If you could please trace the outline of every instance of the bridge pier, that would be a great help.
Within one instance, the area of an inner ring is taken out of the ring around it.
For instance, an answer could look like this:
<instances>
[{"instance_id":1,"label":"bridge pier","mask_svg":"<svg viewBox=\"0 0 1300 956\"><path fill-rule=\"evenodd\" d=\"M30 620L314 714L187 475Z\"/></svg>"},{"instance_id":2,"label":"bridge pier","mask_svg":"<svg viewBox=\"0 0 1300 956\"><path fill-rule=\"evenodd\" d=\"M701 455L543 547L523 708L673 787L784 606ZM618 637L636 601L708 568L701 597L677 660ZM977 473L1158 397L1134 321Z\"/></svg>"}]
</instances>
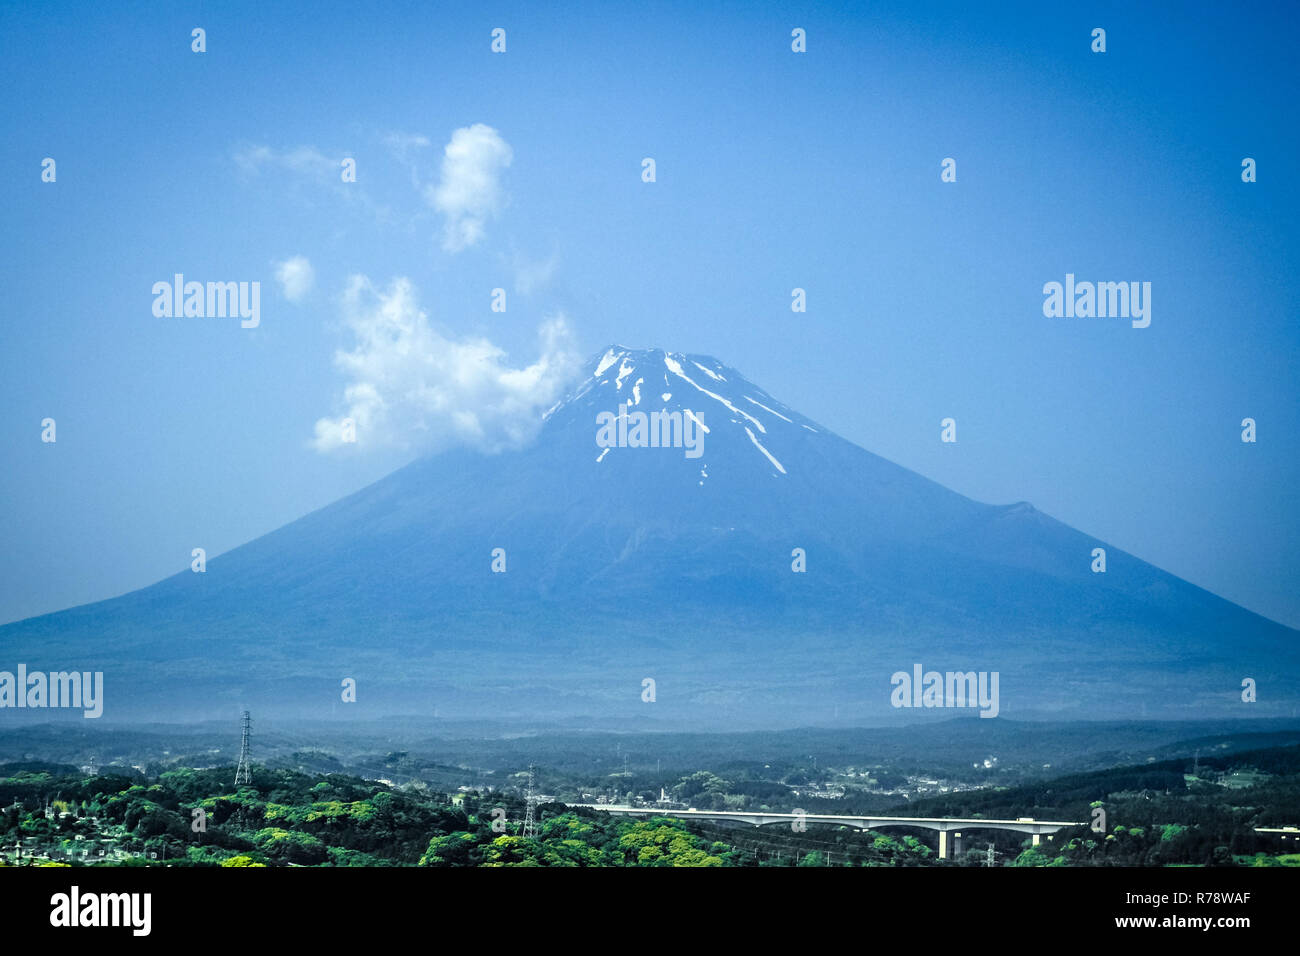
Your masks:
<instances>
[{"instance_id":1,"label":"bridge pier","mask_svg":"<svg viewBox=\"0 0 1300 956\"><path fill-rule=\"evenodd\" d=\"M1040 846L1040 834L1036 829L1032 834L1032 846Z\"/></svg>"},{"instance_id":2,"label":"bridge pier","mask_svg":"<svg viewBox=\"0 0 1300 956\"><path fill-rule=\"evenodd\" d=\"M939 850L938 855L940 860L947 859L947 833L946 829L939 829Z\"/></svg>"}]
</instances>

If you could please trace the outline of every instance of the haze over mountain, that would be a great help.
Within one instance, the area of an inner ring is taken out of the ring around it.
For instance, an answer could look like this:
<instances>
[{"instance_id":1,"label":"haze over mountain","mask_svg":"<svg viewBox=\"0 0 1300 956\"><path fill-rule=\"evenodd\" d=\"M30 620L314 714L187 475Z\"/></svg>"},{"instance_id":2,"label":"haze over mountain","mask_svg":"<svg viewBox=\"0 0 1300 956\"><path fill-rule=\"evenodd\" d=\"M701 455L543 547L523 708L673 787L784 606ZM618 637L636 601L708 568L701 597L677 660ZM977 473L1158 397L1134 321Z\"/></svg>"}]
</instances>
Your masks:
<instances>
[{"instance_id":1,"label":"haze over mountain","mask_svg":"<svg viewBox=\"0 0 1300 956\"><path fill-rule=\"evenodd\" d=\"M548 413L535 443L493 456L462 450L426 457L321 510L209 561L203 575L186 570L138 592L0 627L6 669L104 671L107 719L159 721L229 716L238 707L295 717L407 714L544 718L591 716L594 726L638 716L708 729L953 716L953 710L896 710L889 705L895 671L998 671L1002 716L1106 717L1259 716L1295 713L1300 633L1245 610L1020 503L1001 506L978 503L837 437L711 357L613 346L592 358L584 380ZM598 415L672 411L701 423L699 457L687 447L598 447ZM340 702L340 681L357 679L357 703ZM1241 682L1258 681L1258 703L1241 702ZM1106 547L1106 573L1090 570L1095 547ZM16 718L49 720L55 711L10 711ZM491 571L496 547L505 551L506 573ZM792 571L794 548L806 554L806 572ZM642 700L646 678L655 680L655 702Z\"/></svg>"}]
</instances>

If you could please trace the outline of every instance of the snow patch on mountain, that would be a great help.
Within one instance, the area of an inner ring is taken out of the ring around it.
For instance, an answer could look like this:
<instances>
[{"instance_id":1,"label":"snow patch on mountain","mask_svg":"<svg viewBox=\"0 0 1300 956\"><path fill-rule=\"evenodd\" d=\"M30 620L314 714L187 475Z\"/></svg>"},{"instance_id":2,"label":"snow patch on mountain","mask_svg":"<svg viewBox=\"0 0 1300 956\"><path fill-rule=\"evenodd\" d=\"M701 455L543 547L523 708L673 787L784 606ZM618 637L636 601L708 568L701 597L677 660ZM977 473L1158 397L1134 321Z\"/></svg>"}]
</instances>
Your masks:
<instances>
[{"instance_id":1,"label":"snow patch on mountain","mask_svg":"<svg viewBox=\"0 0 1300 956\"><path fill-rule=\"evenodd\" d=\"M758 401L748 396L744 396L744 398L752 403L787 422L793 423L791 419Z\"/></svg>"},{"instance_id":2,"label":"snow patch on mountain","mask_svg":"<svg viewBox=\"0 0 1300 956\"><path fill-rule=\"evenodd\" d=\"M613 349L609 349L602 358L597 366L593 377L598 378L611 366L616 362L621 355L615 355Z\"/></svg>"},{"instance_id":3,"label":"snow patch on mountain","mask_svg":"<svg viewBox=\"0 0 1300 956\"><path fill-rule=\"evenodd\" d=\"M710 430L699 418L693 411L686 409L685 413L705 434L709 434Z\"/></svg>"},{"instance_id":4,"label":"snow patch on mountain","mask_svg":"<svg viewBox=\"0 0 1300 956\"><path fill-rule=\"evenodd\" d=\"M626 358L623 359L616 381L616 389L621 390L623 384L623 380L635 370L635 366L627 362Z\"/></svg>"},{"instance_id":5,"label":"snow patch on mountain","mask_svg":"<svg viewBox=\"0 0 1300 956\"><path fill-rule=\"evenodd\" d=\"M725 382L726 378L703 365L692 360L692 364L696 365L696 367L715 380Z\"/></svg>"},{"instance_id":6,"label":"snow patch on mountain","mask_svg":"<svg viewBox=\"0 0 1300 956\"><path fill-rule=\"evenodd\" d=\"M737 407L724 397L701 386L684 373L681 365L670 356L665 353L664 362L667 368L701 392L717 401L729 410L745 418L754 424L761 432L766 433L766 428L760 421Z\"/></svg>"},{"instance_id":7,"label":"snow patch on mountain","mask_svg":"<svg viewBox=\"0 0 1300 956\"><path fill-rule=\"evenodd\" d=\"M745 430L751 441L782 474L787 474L786 470L782 464L761 444L757 438L749 428L745 425Z\"/></svg>"}]
</instances>

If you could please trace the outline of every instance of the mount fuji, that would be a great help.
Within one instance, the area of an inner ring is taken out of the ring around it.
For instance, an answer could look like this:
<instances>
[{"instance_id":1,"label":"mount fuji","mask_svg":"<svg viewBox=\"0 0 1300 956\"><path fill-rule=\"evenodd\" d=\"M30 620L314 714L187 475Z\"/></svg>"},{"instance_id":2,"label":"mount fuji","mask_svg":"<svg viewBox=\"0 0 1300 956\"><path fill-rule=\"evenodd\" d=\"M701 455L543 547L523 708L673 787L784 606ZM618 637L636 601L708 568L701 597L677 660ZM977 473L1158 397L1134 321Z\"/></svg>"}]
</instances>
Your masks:
<instances>
[{"instance_id":1,"label":"mount fuji","mask_svg":"<svg viewBox=\"0 0 1300 956\"><path fill-rule=\"evenodd\" d=\"M1002 506L978 503L838 437L711 357L613 346L592 357L582 380L546 416L529 446L491 456L463 449L422 458L350 496L210 561L204 574L186 571L124 596L0 627L6 669L104 671L105 716L116 722L226 718L237 708L300 718L394 715L609 721L642 718L705 729L897 720L927 714L891 708L891 674L913 670L999 672L1002 716L1080 719L1284 715L1300 703L1300 635L1048 517L1025 502ZM639 411L697 428L698 449L597 445L598 415L634 418ZM1242 703L1243 679L1258 683L1258 703ZM356 703L341 702L342 679L356 680ZM1106 548L1106 573L1090 570L1096 547ZM55 711L8 711L48 721Z\"/></svg>"}]
</instances>

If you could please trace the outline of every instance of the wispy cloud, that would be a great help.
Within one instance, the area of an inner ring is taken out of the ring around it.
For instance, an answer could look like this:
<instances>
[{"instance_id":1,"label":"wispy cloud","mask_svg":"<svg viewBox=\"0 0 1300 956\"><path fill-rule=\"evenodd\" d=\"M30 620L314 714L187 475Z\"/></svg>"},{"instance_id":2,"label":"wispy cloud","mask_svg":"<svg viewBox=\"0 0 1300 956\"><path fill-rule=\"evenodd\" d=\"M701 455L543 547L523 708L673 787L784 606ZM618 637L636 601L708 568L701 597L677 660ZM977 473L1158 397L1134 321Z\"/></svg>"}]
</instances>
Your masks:
<instances>
[{"instance_id":1,"label":"wispy cloud","mask_svg":"<svg viewBox=\"0 0 1300 956\"><path fill-rule=\"evenodd\" d=\"M277 150L265 145L252 145L236 150L234 157L236 164L246 173L255 174L270 168L278 168L307 176L320 181L338 181L343 157L329 157L313 146L302 146L289 150Z\"/></svg>"},{"instance_id":2,"label":"wispy cloud","mask_svg":"<svg viewBox=\"0 0 1300 956\"><path fill-rule=\"evenodd\" d=\"M325 202L345 204L356 211L361 211L381 222L391 221L392 213L388 206L376 202L360 181L343 181L344 159L358 159L352 154L331 155L314 146L306 145L288 149L279 149L263 144L242 145L232 152L233 163L249 179L273 183L277 196L290 195L297 201L312 206ZM363 167L356 175L357 180L363 180L368 170Z\"/></svg>"},{"instance_id":3,"label":"wispy cloud","mask_svg":"<svg viewBox=\"0 0 1300 956\"><path fill-rule=\"evenodd\" d=\"M514 367L503 349L485 338L456 339L436 331L418 305L416 294L408 278L394 278L385 289L377 289L366 276L351 276L343 297L343 317L356 342L352 350L336 352L335 363L347 378L338 418L322 418L315 424L314 448L325 453L344 443L343 419L354 421L357 447L386 445L425 450L461 443L491 452L527 443L540 427L542 413L560 398L581 362L564 316L549 317L539 328L539 357L528 366Z\"/></svg>"},{"instance_id":4,"label":"wispy cloud","mask_svg":"<svg viewBox=\"0 0 1300 956\"><path fill-rule=\"evenodd\" d=\"M511 259L514 275L515 290L522 294L527 295L547 287L551 282L559 264L559 257L557 253L544 260L532 260L516 252Z\"/></svg>"},{"instance_id":5,"label":"wispy cloud","mask_svg":"<svg viewBox=\"0 0 1300 956\"><path fill-rule=\"evenodd\" d=\"M502 171L510 165L513 158L512 149L494 128L482 124L456 129L444 150L440 181L425 188L425 199L446 218L442 248L450 252L458 252L483 240L487 221L498 214L506 201L500 178Z\"/></svg>"}]
</instances>

